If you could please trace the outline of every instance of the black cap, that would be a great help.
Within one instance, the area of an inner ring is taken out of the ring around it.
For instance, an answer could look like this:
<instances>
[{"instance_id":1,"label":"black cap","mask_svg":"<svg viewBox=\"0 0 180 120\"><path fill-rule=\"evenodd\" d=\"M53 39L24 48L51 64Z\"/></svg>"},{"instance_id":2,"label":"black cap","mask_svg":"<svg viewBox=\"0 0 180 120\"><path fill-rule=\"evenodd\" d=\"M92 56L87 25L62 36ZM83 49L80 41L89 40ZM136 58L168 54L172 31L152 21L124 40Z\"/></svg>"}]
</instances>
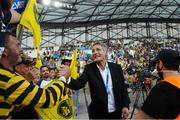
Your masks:
<instances>
[{"instance_id":1,"label":"black cap","mask_svg":"<svg viewBox=\"0 0 180 120\"><path fill-rule=\"evenodd\" d=\"M29 65L33 65L35 62L31 57L24 55L23 54L21 58L23 59L18 63L16 65L22 64Z\"/></svg>"},{"instance_id":2,"label":"black cap","mask_svg":"<svg viewBox=\"0 0 180 120\"><path fill-rule=\"evenodd\" d=\"M178 65L176 66L180 65L180 52L178 51L177 51L170 49L162 49L158 54L155 59L155 61L161 60L163 63L170 66L171 65Z\"/></svg>"},{"instance_id":3,"label":"black cap","mask_svg":"<svg viewBox=\"0 0 180 120\"><path fill-rule=\"evenodd\" d=\"M73 60L69 57L64 57L62 60L61 64L65 64L65 62L71 62Z\"/></svg>"}]
</instances>

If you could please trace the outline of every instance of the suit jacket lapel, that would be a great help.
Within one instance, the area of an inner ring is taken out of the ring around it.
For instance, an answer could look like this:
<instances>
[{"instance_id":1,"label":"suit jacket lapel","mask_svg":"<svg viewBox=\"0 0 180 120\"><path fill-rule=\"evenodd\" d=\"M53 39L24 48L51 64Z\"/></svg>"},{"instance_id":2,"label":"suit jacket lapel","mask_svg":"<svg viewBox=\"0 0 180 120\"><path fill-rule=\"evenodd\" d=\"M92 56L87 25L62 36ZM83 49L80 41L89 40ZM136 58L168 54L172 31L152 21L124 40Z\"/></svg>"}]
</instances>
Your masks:
<instances>
[{"instance_id":1,"label":"suit jacket lapel","mask_svg":"<svg viewBox=\"0 0 180 120\"><path fill-rule=\"evenodd\" d=\"M108 65L110 70L112 81L113 87L116 85L117 81L116 74L119 74L117 73L116 72L110 63L108 61ZM95 73L98 78L102 83L105 87L103 80L103 79L99 70L95 62L94 67L95 68L94 71Z\"/></svg>"},{"instance_id":2,"label":"suit jacket lapel","mask_svg":"<svg viewBox=\"0 0 180 120\"><path fill-rule=\"evenodd\" d=\"M100 80L104 85L103 79L99 70L95 62L94 67L95 68L94 71L95 73L98 78L98 80Z\"/></svg>"},{"instance_id":3,"label":"suit jacket lapel","mask_svg":"<svg viewBox=\"0 0 180 120\"><path fill-rule=\"evenodd\" d=\"M116 85L117 81L116 75L117 76L116 74L118 74L114 69L112 65L109 63L108 64L110 70L112 81L113 89Z\"/></svg>"}]
</instances>

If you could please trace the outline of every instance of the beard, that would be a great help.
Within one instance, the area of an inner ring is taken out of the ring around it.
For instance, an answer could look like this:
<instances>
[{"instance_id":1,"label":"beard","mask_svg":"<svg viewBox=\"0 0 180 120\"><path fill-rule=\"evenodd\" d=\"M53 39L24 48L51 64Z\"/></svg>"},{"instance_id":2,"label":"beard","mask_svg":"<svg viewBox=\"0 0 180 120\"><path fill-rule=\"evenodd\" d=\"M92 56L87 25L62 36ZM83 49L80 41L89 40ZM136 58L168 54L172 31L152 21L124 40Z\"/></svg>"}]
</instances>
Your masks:
<instances>
[{"instance_id":1,"label":"beard","mask_svg":"<svg viewBox=\"0 0 180 120\"><path fill-rule=\"evenodd\" d=\"M161 79L159 80L163 80L164 79L162 70L159 68L159 65L157 68L159 78Z\"/></svg>"},{"instance_id":2,"label":"beard","mask_svg":"<svg viewBox=\"0 0 180 120\"><path fill-rule=\"evenodd\" d=\"M18 59L11 58L9 59L11 67L12 66L14 66L22 61L22 58L20 57L16 58Z\"/></svg>"},{"instance_id":3,"label":"beard","mask_svg":"<svg viewBox=\"0 0 180 120\"><path fill-rule=\"evenodd\" d=\"M164 79L163 74L163 72L158 72L158 75L161 81L162 80Z\"/></svg>"}]
</instances>

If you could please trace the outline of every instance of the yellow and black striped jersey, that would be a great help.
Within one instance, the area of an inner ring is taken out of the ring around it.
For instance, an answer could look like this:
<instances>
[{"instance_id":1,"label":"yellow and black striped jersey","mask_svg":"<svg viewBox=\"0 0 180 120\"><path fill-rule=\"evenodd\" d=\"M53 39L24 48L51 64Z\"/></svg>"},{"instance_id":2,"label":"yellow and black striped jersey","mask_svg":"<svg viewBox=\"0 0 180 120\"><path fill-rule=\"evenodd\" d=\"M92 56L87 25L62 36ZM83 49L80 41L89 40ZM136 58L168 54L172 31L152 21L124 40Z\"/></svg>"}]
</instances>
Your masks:
<instances>
[{"instance_id":1,"label":"yellow and black striped jersey","mask_svg":"<svg viewBox=\"0 0 180 120\"><path fill-rule=\"evenodd\" d=\"M20 105L25 106L29 105L29 106L37 108L47 108L51 107L55 105L57 101L59 101L64 90L64 86L63 82L59 81L58 81L54 83L50 86L45 89L40 88L37 86L31 84L23 77L13 72L6 69L1 65L0 66L0 119L3 118L9 118L10 116L10 112L12 112L13 108Z\"/></svg>"}]
</instances>

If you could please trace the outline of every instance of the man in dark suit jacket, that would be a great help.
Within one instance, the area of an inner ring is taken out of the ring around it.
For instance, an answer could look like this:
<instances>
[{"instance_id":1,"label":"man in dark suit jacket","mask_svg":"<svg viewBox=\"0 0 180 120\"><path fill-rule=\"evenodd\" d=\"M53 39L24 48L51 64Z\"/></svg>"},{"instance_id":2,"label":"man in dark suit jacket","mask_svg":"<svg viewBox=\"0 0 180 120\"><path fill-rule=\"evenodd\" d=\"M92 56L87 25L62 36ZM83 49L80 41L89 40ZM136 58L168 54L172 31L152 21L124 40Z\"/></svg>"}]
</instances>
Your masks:
<instances>
[{"instance_id":1,"label":"man in dark suit jacket","mask_svg":"<svg viewBox=\"0 0 180 120\"><path fill-rule=\"evenodd\" d=\"M88 111L90 119L120 119L124 118L125 119L128 117L129 111L128 109L130 101L128 95L126 87L124 83L124 78L122 69L120 65L113 63L111 63L107 62L107 48L105 44L101 43L95 43L92 48L93 60L94 62L87 65L86 65L84 70L81 76L76 80L71 79L68 83L67 82L69 88L76 90L83 88L88 81L89 85L91 98L91 103L89 106L89 111Z\"/></svg>"}]
</instances>

